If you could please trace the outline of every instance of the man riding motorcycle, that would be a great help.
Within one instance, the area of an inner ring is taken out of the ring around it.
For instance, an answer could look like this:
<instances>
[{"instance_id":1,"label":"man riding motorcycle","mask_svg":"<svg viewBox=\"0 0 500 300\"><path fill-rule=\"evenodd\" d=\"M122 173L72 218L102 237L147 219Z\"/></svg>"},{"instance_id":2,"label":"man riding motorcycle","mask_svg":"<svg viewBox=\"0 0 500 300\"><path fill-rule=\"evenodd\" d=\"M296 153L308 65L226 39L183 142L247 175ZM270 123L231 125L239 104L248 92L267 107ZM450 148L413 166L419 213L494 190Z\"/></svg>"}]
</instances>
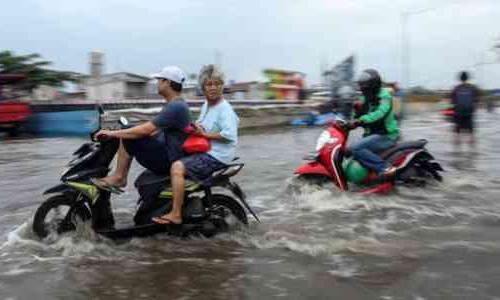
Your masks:
<instances>
[{"instance_id":1,"label":"man riding motorcycle","mask_svg":"<svg viewBox=\"0 0 500 300\"><path fill-rule=\"evenodd\" d=\"M362 94L361 101L357 101L354 105L354 110L353 119L350 123L350 127L354 129L359 126L364 127L365 132L362 138L351 145L348 149L356 160L366 167L374 171L381 176L391 176L395 174L396 168L377 154L395 145L399 137L399 130L395 116L392 109L392 97L389 91L382 88L382 81L378 71L371 69L367 69L362 72L358 80L358 84Z\"/></svg>"}]
</instances>

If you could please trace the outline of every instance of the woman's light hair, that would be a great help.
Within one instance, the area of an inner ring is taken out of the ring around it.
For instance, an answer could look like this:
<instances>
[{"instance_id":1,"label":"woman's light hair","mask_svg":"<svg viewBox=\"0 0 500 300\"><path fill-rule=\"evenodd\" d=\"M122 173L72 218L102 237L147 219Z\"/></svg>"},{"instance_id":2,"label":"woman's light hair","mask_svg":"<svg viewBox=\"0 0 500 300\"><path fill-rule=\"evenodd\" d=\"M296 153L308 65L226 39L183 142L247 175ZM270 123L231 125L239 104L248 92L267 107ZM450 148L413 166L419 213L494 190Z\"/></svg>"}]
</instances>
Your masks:
<instances>
[{"instance_id":1,"label":"woman's light hair","mask_svg":"<svg viewBox=\"0 0 500 300\"><path fill-rule=\"evenodd\" d=\"M209 80L217 80L221 82L223 86L225 82L225 75L223 71L216 65L211 64L203 66L199 73L198 78L198 83L197 81L198 88L201 93L205 93L203 87L206 81Z\"/></svg>"}]
</instances>

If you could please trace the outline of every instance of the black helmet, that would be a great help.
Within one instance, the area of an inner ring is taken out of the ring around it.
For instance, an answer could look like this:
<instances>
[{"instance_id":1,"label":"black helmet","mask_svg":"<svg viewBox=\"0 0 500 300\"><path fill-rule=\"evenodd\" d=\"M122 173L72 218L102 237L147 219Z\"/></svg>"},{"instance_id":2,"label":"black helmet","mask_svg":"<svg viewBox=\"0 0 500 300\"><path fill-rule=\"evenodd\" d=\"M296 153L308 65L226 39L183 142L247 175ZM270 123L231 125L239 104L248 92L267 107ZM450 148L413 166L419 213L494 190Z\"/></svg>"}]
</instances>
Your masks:
<instances>
[{"instance_id":1,"label":"black helmet","mask_svg":"<svg viewBox=\"0 0 500 300\"><path fill-rule=\"evenodd\" d=\"M378 72L376 70L372 69L365 69L360 75L357 82L363 94L368 95L366 94L373 95L377 95L380 90L382 85L382 81L380 76Z\"/></svg>"}]
</instances>

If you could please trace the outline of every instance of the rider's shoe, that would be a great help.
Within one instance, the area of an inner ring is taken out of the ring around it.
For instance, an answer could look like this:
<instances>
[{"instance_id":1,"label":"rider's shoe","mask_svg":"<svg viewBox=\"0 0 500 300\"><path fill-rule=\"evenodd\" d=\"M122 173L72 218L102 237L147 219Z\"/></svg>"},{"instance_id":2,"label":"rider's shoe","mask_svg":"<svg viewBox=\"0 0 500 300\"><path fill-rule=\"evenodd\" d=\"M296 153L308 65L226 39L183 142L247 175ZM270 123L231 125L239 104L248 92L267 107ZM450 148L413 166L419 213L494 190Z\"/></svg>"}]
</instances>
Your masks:
<instances>
[{"instance_id":1,"label":"rider's shoe","mask_svg":"<svg viewBox=\"0 0 500 300\"><path fill-rule=\"evenodd\" d=\"M390 177L394 176L397 170L397 168L393 166L391 166L387 168L381 173L380 172L380 176L386 177Z\"/></svg>"},{"instance_id":2,"label":"rider's shoe","mask_svg":"<svg viewBox=\"0 0 500 300\"><path fill-rule=\"evenodd\" d=\"M120 186L116 186L109 183L101 179L96 178L92 178L91 177L90 182L96 186L100 189L108 191L115 194L121 194L125 192Z\"/></svg>"}]
</instances>

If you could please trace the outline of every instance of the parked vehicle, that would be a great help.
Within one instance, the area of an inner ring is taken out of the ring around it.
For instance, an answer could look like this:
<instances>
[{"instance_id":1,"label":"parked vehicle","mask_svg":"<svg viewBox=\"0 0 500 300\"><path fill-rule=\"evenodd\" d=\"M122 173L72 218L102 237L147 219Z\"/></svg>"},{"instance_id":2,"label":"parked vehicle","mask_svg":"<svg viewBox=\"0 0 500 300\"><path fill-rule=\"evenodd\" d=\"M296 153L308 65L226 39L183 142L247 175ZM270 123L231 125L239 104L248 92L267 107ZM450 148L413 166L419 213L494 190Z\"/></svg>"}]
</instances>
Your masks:
<instances>
[{"instance_id":1,"label":"parked vehicle","mask_svg":"<svg viewBox=\"0 0 500 300\"><path fill-rule=\"evenodd\" d=\"M11 94L5 94L6 87L11 87L10 93L13 93L13 85L27 78L23 75L17 74L0 74L0 132L7 132L9 135L14 136L18 134L20 129L27 121L32 114L30 104L25 102L20 101Z\"/></svg>"}]
</instances>

